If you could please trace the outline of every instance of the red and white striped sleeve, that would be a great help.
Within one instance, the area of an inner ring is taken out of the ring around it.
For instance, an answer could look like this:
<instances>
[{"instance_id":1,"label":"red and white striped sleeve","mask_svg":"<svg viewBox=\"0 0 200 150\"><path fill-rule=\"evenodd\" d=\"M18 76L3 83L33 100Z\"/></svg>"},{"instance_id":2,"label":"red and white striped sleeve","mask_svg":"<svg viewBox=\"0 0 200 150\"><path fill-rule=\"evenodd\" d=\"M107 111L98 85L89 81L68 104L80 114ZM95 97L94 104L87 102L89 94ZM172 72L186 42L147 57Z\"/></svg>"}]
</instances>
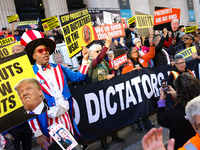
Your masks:
<instances>
[{"instance_id":1,"label":"red and white striped sleeve","mask_svg":"<svg viewBox=\"0 0 200 150\"><path fill-rule=\"evenodd\" d=\"M29 121L28 122L31 129L35 136L36 137L38 137L43 134L41 130L40 125L37 119L38 118L35 118Z\"/></svg>"},{"instance_id":2,"label":"red and white striped sleeve","mask_svg":"<svg viewBox=\"0 0 200 150\"><path fill-rule=\"evenodd\" d=\"M89 70L91 61L89 60L87 61L83 59L82 62L81 66L79 70L82 74L87 74L88 70Z\"/></svg>"}]
</instances>

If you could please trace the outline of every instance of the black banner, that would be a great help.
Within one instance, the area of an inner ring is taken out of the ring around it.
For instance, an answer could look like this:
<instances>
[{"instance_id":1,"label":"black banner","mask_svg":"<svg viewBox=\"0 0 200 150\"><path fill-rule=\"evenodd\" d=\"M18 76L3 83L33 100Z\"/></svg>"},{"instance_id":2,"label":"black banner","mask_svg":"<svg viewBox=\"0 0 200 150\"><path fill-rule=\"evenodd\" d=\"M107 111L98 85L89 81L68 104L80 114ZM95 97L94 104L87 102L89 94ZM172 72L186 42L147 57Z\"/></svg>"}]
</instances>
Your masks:
<instances>
[{"instance_id":1,"label":"black banner","mask_svg":"<svg viewBox=\"0 0 200 150\"><path fill-rule=\"evenodd\" d=\"M157 106L157 101L159 98L159 93L161 84L161 80L167 77L172 67L168 65L166 66L162 66L150 68L146 68L119 76L112 79L80 86L70 89L71 93L75 100L75 119L77 123L83 139L89 141L110 133L115 130L126 126L136 121L140 118L144 118L150 113L156 110ZM187 63L187 67L191 70L196 74L197 78L199 78L198 67L198 60L194 60Z\"/></svg>"}]
</instances>

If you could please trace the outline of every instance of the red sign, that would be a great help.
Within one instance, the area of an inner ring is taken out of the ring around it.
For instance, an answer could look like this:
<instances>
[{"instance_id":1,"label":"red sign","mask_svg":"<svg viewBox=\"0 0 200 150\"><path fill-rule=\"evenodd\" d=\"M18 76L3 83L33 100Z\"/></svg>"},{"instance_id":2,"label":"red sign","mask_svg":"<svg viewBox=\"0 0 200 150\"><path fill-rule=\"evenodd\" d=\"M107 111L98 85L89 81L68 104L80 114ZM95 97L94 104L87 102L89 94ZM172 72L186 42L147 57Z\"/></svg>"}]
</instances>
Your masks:
<instances>
[{"instance_id":1,"label":"red sign","mask_svg":"<svg viewBox=\"0 0 200 150\"><path fill-rule=\"evenodd\" d=\"M119 66L127 62L127 54L126 53L117 57L112 60L109 60L109 68L115 68L113 67Z\"/></svg>"},{"instance_id":2,"label":"red sign","mask_svg":"<svg viewBox=\"0 0 200 150\"><path fill-rule=\"evenodd\" d=\"M125 33L124 28L122 23L112 23L114 24L110 24L98 26L94 26L93 28L95 39L96 40L101 40L106 39L106 38L109 33L112 37L113 38L125 36Z\"/></svg>"},{"instance_id":3,"label":"red sign","mask_svg":"<svg viewBox=\"0 0 200 150\"><path fill-rule=\"evenodd\" d=\"M154 26L170 22L174 19L179 19L180 21L180 9L172 8L166 8L162 9L156 10L154 12Z\"/></svg>"}]
</instances>

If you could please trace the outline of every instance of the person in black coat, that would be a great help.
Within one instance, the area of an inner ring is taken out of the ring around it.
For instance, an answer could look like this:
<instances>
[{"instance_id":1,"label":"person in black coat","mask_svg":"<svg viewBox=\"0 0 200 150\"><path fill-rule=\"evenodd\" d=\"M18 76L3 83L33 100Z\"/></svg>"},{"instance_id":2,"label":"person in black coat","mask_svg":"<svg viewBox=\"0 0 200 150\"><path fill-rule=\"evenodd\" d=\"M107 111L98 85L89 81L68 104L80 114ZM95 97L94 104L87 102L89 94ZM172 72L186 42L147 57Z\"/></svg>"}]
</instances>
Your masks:
<instances>
[{"instance_id":1,"label":"person in black coat","mask_svg":"<svg viewBox=\"0 0 200 150\"><path fill-rule=\"evenodd\" d=\"M189 121L185 119L185 107L187 103L188 102L200 94L200 83L198 79L187 73L181 73L183 74L179 75L175 81L175 86L177 90L175 91L170 85L168 94L170 94L174 97L176 97L176 105L169 108L166 108L166 99L165 101L166 94L164 94L163 90L161 87L160 96L160 100L158 101L157 118L158 123L162 126L170 129L170 137L168 138L174 138L175 140L175 150L183 146L185 142L187 142L190 138L194 136L196 132L194 130Z\"/></svg>"}]
</instances>

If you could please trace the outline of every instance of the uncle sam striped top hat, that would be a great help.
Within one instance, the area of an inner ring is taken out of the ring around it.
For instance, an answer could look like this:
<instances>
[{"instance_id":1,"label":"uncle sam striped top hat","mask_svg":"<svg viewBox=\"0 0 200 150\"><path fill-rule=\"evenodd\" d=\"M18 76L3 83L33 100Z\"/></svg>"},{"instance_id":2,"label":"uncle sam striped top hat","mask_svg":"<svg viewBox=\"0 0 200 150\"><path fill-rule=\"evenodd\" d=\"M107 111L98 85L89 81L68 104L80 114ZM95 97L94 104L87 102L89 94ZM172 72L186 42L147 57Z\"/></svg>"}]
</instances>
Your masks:
<instances>
[{"instance_id":1,"label":"uncle sam striped top hat","mask_svg":"<svg viewBox=\"0 0 200 150\"><path fill-rule=\"evenodd\" d=\"M29 30L25 32L24 32L21 38L21 43L24 47L25 45L25 50L32 65L34 65L35 61L32 56L33 56L34 51L37 47L41 45L45 45L46 47L50 47L50 50L49 55L51 55L54 51L56 47L56 43L52 40L48 38L44 38L44 34L43 33L36 30Z\"/></svg>"}]
</instances>

